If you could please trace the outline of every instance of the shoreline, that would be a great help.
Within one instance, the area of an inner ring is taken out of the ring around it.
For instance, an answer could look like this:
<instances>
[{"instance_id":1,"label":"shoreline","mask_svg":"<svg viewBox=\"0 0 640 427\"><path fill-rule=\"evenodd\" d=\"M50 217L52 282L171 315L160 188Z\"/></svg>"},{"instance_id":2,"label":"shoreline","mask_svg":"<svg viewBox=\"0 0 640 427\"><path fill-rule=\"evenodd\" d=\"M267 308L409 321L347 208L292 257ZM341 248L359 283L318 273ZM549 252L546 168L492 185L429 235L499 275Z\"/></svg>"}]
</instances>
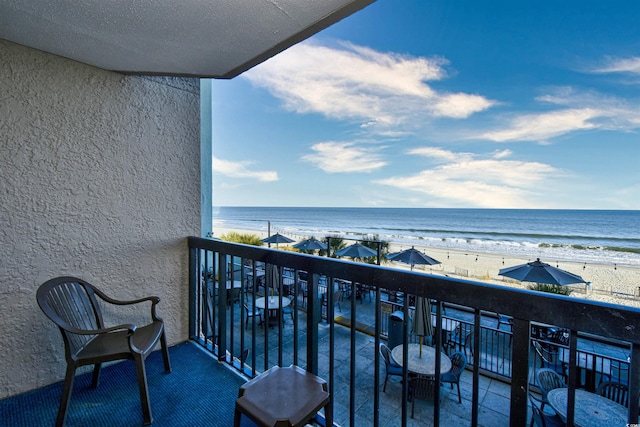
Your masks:
<instances>
[{"instance_id":1,"label":"shoreline","mask_svg":"<svg viewBox=\"0 0 640 427\"><path fill-rule=\"evenodd\" d=\"M523 289L528 289L529 284L498 276L499 269L535 261L536 257L525 257L476 251L470 252L459 250L435 248L421 245L412 245L417 249L442 263L431 266L415 265L414 271L437 275L445 275L456 278L471 280ZM590 286L583 284L568 285L572 290L571 297L622 305L640 308L640 268L629 266L616 266L594 263L590 264L566 261L558 261L541 259L541 261L578 275L591 284ZM218 227L215 230L215 236L220 237L230 232L259 235L261 239L267 237L267 231ZM411 245L389 241L389 254L411 248ZM410 270L409 264L382 260L382 266ZM280 233L287 235L286 230ZM291 245L279 245L285 247Z\"/></svg>"}]
</instances>

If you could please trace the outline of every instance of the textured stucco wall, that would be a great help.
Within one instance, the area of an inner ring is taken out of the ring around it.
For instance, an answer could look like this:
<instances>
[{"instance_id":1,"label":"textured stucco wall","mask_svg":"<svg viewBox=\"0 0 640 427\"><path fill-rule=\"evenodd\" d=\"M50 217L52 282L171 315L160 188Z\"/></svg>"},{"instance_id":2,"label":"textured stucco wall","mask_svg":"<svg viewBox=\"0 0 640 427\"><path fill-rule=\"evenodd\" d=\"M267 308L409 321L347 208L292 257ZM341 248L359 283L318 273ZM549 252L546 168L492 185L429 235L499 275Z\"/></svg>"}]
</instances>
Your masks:
<instances>
[{"instance_id":1,"label":"textured stucco wall","mask_svg":"<svg viewBox=\"0 0 640 427\"><path fill-rule=\"evenodd\" d=\"M199 80L193 79L158 78L127 76L102 70L0 40L0 398L44 385L63 378L65 364L60 334L38 308L35 298L36 288L49 278L61 275L75 275L96 284L112 296L123 299L154 295L161 296L160 315L166 320L169 343L186 340L188 336L187 308L188 258L186 235L200 235Z\"/></svg>"}]
</instances>

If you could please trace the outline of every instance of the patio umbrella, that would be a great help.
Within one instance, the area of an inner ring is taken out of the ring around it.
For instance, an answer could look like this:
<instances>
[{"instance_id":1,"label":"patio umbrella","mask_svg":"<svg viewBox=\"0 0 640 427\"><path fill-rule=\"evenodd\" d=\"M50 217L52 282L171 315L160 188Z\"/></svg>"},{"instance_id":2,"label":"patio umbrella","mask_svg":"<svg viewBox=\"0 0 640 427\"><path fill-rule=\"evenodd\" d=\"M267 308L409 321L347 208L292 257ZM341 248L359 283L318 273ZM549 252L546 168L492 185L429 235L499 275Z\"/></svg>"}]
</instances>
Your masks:
<instances>
[{"instance_id":1,"label":"patio umbrella","mask_svg":"<svg viewBox=\"0 0 640 427\"><path fill-rule=\"evenodd\" d=\"M274 290L279 290L280 284L280 280L278 268L276 265L267 264L267 269L270 269L270 272L269 272L267 277L270 279L270 283L267 284L271 291L271 296L275 295L274 294Z\"/></svg>"},{"instance_id":2,"label":"patio umbrella","mask_svg":"<svg viewBox=\"0 0 640 427\"><path fill-rule=\"evenodd\" d=\"M416 303L412 327L412 333L419 336L420 350L420 359L422 356L422 344L424 336L433 336L433 326L431 316L431 306L429 300L423 297L416 297L415 305Z\"/></svg>"},{"instance_id":3,"label":"patio umbrella","mask_svg":"<svg viewBox=\"0 0 640 427\"><path fill-rule=\"evenodd\" d=\"M411 265L411 270L413 270L414 265L431 265L440 264L440 262L415 249L414 247L410 247L412 248L403 251L392 254L387 255L387 260L403 262Z\"/></svg>"},{"instance_id":4,"label":"patio umbrella","mask_svg":"<svg viewBox=\"0 0 640 427\"><path fill-rule=\"evenodd\" d=\"M377 256L377 252L370 248L359 243L356 243L352 245L340 250L335 252L335 255L340 256L344 256L354 258L361 258L372 257Z\"/></svg>"},{"instance_id":5,"label":"patio umbrella","mask_svg":"<svg viewBox=\"0 0 640 427\"><path fill-rule=\"evenodd\" d=\"M278 233L275 234L270 236L266 238L261 240L262 242L270 244L275 242L277 246L280 243L290 243L295 241L291 239Z\"/></svg>"},{"instance_id":6,"label":"patio umbrella","mask_svg":"<svg viewBox=\"0 0 640 427\"><path fill-rule=\"evenodd\" d=\"M586 283L582 277L542 262L538 258L536 261L525 264L504 268L499 271L499 275L522 281L562 286L577 283Z\"/></svg>"},{"instance_id":7,"label":"patio umbrella","mask_svg":"<svg viewBox=\"0 0 640 427\"><path fill-rule=\"evenodd\" d=\"M292 246L295 248L302 250L312 250L310 251L319 250L327 250L327 245L318 240L314 237L310 238L302 241Z\"/></svg>"}]
</instances>

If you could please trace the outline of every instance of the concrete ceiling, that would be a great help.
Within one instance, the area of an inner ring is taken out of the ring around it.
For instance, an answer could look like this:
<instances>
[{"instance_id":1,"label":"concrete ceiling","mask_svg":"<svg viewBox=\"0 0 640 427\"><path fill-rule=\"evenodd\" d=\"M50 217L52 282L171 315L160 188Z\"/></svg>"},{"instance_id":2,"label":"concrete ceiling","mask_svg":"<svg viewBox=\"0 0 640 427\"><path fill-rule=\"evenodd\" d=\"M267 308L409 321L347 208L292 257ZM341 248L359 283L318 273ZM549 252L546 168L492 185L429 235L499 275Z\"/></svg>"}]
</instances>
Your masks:
<instances>
[{"instance_id":1,"label":"concrete ceiling","mask_svg":"<svg viewBox=\"0 0 640 427\"><path fill-rule=\"evenodd\" d=\"M129 74L164 75L222 78L232 78L366 6L376 0L97 0L0 0L0 38L101 68Z\"/></svg>"}]
</instances>

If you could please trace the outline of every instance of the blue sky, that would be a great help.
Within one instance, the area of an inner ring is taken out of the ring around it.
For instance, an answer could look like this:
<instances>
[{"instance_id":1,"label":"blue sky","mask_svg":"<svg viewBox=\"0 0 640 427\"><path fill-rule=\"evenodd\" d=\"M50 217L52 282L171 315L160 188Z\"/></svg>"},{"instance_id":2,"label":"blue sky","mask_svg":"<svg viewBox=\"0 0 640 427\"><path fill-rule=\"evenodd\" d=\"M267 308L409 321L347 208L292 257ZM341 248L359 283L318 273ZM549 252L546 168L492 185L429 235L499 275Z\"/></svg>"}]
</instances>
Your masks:
<instances>
[{"instance_id":1,"label":"blue sky","mask_svg":"<svg viewBox=\"0 0 640 427\"><path fill-rule=\"evenodd\" d=\"M470 207L493 208L640 209L640 1L414 1L380 0L232 80L213 80L214 206Z\"/></svg>"}]
</instances>

